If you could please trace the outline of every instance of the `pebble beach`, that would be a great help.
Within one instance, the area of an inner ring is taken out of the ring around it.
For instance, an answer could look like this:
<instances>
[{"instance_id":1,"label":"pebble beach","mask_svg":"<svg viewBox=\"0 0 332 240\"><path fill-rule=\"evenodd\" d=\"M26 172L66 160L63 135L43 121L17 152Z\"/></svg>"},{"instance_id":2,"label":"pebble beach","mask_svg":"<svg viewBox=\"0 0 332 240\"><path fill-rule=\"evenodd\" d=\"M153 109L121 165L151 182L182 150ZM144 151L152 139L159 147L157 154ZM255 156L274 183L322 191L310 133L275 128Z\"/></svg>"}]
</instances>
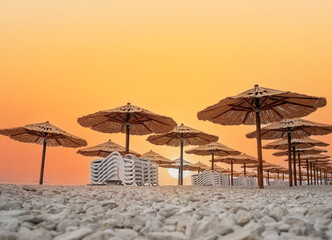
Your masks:
<instances>
[{"instance_id":1,"label":"pebble beach","mask_svg":"<svg viewBox=\"0 0 332 240\"><path fill-rule=\"evenodd\" d=\"M0 188L0 240L23 239L46 240L50 239L61 240L75 240L82 239L87 240L108 239L135 240L144 239L163 240L206 239L210 240L221 239L229 240L238 239L297 239L301 240L310 239L332 239L332 186L301 186L290 189L286 187L268 187L262 190L248 187L177 186L139 187L111 186L46 186L10 185L2 184Z\"/></svg>"}]
</instances>

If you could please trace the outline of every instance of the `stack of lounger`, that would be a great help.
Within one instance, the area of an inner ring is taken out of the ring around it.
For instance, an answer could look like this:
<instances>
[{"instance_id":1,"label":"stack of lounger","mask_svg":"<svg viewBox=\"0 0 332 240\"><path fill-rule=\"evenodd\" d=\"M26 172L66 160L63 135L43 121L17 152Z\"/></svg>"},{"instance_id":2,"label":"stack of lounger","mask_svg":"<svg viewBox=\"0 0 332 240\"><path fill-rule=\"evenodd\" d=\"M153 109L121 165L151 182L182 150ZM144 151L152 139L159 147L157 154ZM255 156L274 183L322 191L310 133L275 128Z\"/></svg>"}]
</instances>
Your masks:
<instances>
[{"instance_id":1,"label":"stack of lounger","mask_svg":"<svg viewBox=\"0 0 332 240\"><path fill-rule=\"evenodd\" d=\"M247 176L239 176L239 177L234 179L234 186L256 186L258 185L257 180L258 179Z\"/></svg>"},{"instance_id":2,"label":"stack of lounger","mask_svg":"<svg viewBox=\"0 0 332 240\"><path fill-rule=\"evenodd\" d=\"M228 185L229 185L228 178L228 176L219 172L212 170L206 170L201 173L192 175L192 185L209 186Z\"/></svg>"},{"instance_id":3,"label":"stack of lounger","mask_svg":"<svg viewBox=\"0 0 332 240\"><path fill-rule=\"evenodd\" d=\"M275 180L269 182L269 185L272 186L288 186L289 184L289 182L287 181L283 181L279 179L275 179Z\"/></svg>"},{"instance_id":4,"label":"stack of lounger","mask_svg":"<svg viewBox=\"0 0 332 240\"><path fill-rule=\"evenodd\" d=\"M120 155L117 151L110 154L110 155L103 159L97 159L91 163L91 184L105 184L109 182L125 185L134 185L138 186L143 185L158 185L158 166L150 161L146 160L138 159L135 155L129 154L125 156Z\"/></svg>"}]
</instances>

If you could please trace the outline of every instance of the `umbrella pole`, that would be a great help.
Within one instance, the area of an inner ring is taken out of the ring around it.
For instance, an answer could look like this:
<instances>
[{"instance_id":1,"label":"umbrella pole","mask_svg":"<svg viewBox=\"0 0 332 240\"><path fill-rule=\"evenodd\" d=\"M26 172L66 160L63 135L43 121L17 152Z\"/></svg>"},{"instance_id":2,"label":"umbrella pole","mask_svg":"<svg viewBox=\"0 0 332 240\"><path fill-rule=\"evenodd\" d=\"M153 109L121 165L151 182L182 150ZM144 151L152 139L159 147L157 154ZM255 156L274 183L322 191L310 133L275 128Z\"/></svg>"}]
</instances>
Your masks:
<instances>
[{"instance_id":1,"label":"umbrella pole","mask_svg":"<svg viewBox=\"0 0 332 240\"><path fill-rule=\"evenodd\" d=\"M316 185L316 168L315 164L313 164L314 176L314 185Z\"/></svg>"},{"instance_id":2,"label":"umbrella pole","mask_svg":"<svg viewBox=\"0 0 332 240\"><path fill-rule=\"evenodd\" d=\"M244 161L244 176L246 176L246 163Z\"/></svg>"},{"instance_id":3,"label":"umbrella pole","mask_svg":"<svg viewBox=\"0 0 332 240\"><path fill-rule=\"evenodd\" d=\"M301 186L302 184L302 178L301 167L301 163L300 152L298 152L298 162L299 176L299 182Z\"/></svg>"},{"instance_id":4,"label":"umbrella pole","mask_svg":"<svg viewBox=\"0 0 332 240\"><path fill-rule=\"evenodd\" d=\"M43 144L43 148L42 159L41 166L40 179L39 184L42 185L43 183L44 168L45 160L46 151L47 143L47 138L44 138Z\"/></svg>"},{"instance_id":5,"label":"umbrella pole","mask_svg":"<svg viewBox=\"0 0 332 240\"><path fill-rule=\"evenodd\" d=\"M310 162L310 185L313 185L313 180L312 167L312 162Z\"/></svg>"},{"instance_id":6,"label":"umbrella pole","mask_svg":"<svg viewBox=\"0 0 332 240\"><path fill-rule=\"evenodd\" d=\"M259 98L255 98L256 117L256 126L257 140L258 166L257 164L258 176L258 184L260 189L262 189L264 188L263 179L263 173L262 158L262 154L261 135L261 125L260 107Z\"/></svg>"},{"instance_id":7,"label":"umbrella pole","mask_svg":"<svg viewBox=\"0 0 332 240\"><path fill-rule=\"evenodd\" d=\"M282 179L284 182L284 171L283 173Z\"/></svg>"},{"instance_id":8,"label":"umbrella pole","mask_svg":"<svg viewBox=\"0 0 332 240\"><path fill-rule=\"evenodd\" d=\"M212 163L211 170L214 170L214 152L212 152Z\"/></svg>"},{"instance_id":9,"label":"umbrella pole","mask_svg":"<svg viewBox=\"0 0 332 240\"><path fill-rule=\"evenodd\" d=\"M322 172L320 167L320 185L322 185Z\"/></svg>"},{"instance_id":10,"label":"umbrella pole","mask_svg":"<svg viewBox=\"0 0 332 240\"><path fill-rule=\"evenodd\" d=\"M233 186L233 162L231 159L231 186Z\"/></svg>"},{"instance_id":11,"label":"umbrella pole","mask_svg":"<svg viewBox=\"0 0 332 240\"><path fill-rule=\"evenodd\" d=\"M277 175L278 181L280 179L279 176L279 170L277 168Z\"/></svg>"},{"instance_id":12,"label":"umbrella pole","mask_svg":"<svg viewBox=\"0 0 332 240\"><path fill-rule=\"evenodd\" d=\"M293 147L293 162L294 178L294 186L297 186L297 180L296 165L296 149L294 144Z\"/></svg>"},{"instance_id":13,"label":"umbrella pole","mask_svg":"<svg viewBox=\"0 0 332 240\"><path fill-rule=\"evenodd\" d=\"M308 159L306 159L307 173L307 183L309 186L309 164Z\"/></svg>"},{"instance_id":14,"label":"umbrella pole","mask_svg":"<svg viewBox=\"0 0 332 240\"><path fill-rule=\"evenodd\" d=\"M181 132L181 148L180 163L180 171L181 169L180 178L180 185L183 185L183 135Z\"/></svg>"},{"instance_id":15,"label":"umbrella pole","mask_svg":"<svg viewBox=\"0 0 332 240\"><path fill-rule=\"evenodd\" d=\"M269 169L267 169L267 184L269 187Z\"/></svg>"},{"instance_id":16,"label":"umbrella pole","mask_svg":"<svg viewBox=\"0 0 332 240\"><path fill-rule=\"evenodd\" d=\"M288 140L288 168L289 174L288 172L289 176L289 187L292 187L293 186L292 179L292 173L291 158L291 132L289 128L288 129L288 134L287 132Z\"/></svg>"},{"instance_id":17,"label":"umbrella pole","mask_svg":"<svg viewBox=\"0 0 332 240\"><path fill-rule=\"evenodd\" d=\"M129 152L129 144L130 128L130 124L129 122L131 115L130 113L127 113L126 126L126 154L130 153Z\"/></svg>"}]
</instances>

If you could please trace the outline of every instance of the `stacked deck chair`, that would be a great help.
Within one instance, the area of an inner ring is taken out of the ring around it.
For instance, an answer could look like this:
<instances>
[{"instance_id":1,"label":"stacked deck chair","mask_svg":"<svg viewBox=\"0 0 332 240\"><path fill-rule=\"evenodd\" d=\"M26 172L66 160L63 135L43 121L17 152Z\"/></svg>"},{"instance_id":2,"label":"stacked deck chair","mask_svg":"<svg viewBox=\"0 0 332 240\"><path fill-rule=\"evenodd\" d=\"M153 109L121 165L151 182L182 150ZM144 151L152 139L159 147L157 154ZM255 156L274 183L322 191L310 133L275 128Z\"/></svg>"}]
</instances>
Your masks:
<instances>
[{"instance_id":1,"label":"stacked deck chair","mask_svg":"<svg viewBox=\"0 0 332 240\"><path fill-rule=\"evenodd\" d=\"M272 181L270 181L269 185L272 186L288 186L289 184L289 182L287 181L283 181L280 179L276 179Z\"/></svg>"},{"instance_id":2,"label":"stacked deck chair","mask_svg":"<svg viewBox=\"0 0 332 240\"><path fill-rule=\"evenodd\" d=\"M125 185L139 186L144 185L158 185L158 169L156 165L152 163L148 160L144 160L138 159L135 155L129 154L122 156L117 152L110 153L110 155L103 159L97 159L91 163L91 184L98 184L115 183Z\"/></svg>"},{"instance_id":3,"label":"stacked deck chair","mask_svg":"<svg viewBox=\"0 0 332 240\"><path fill-rule=\"evenodd\" d=\"M211 186L218 186L226 184L228 184L228 180L227 176L217 171L211 170L206 170L201 173L192 175L192 185Z\"/></svg>"},{"instance_id":4,"label":"stacked deck chair","mask_svg":"<svg viewBox=\"0 0 332 240\"><path fill-rule=\"evenodd\" d=\"M234 179L234 186L257 186L257 180L258 179L247 176L239 176L238 178Z\"/></svg>"}]
</instances>

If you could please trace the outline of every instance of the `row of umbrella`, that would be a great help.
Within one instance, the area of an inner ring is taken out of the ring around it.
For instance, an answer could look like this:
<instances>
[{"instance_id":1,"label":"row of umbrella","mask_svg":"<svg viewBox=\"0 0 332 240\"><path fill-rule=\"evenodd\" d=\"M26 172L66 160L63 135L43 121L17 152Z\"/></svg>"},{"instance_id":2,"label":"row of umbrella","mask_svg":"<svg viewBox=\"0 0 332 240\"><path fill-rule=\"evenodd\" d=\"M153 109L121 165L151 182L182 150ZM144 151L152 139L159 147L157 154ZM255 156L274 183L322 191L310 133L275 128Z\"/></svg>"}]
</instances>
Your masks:
<instances>
[{"instance_id":1,"label":"row of umbrella","mask_svg":"<svg viewBox=\"0 0 332 240\"><path fill-rule=\"evenodd\" d=\"M228 97L217 103L197 113L198 119L211 121L211 122L223 125L256 125L256 131L251 134L257 139L257 151L258 163L257 167L259 188L264 188L263 181L263 168L262 145L262 133L261 124L267 124L280 121L286 119L290 119L304 117L317 110L317 109L326 105L326 99L324 98L294 93L287 91L281 91L273 89L263 88L255 84L254 88L248 90L238 95L232 97ZM290 126L285 128L284 135L285 133L290 142L292 134L292 129ZM289 144L288 152L289 154L289 159L291 159L291 145Z\"/></svg>"},{"instance_id":2,"label":"row of umbrella","mask_svg":"<svg viewBox=\"0 0 332 240\"><path fill-rule=\"evenodd\" d=\"M251 125L256 125L256 130L253 134L257 139L257 147L258 159L257 168L259 187L263 189L263 165L261 139L265 137L265 129L261 129L261 124L266 124L285 119L305 116L326 105L326 99L318 97L309 96L301 94L265 88L255 85L254 88L233 97L229 97L222 100L218 103L199 112L197 115L199 120L208 120L214 123L225 125L238 125L242 124ZM125 153L130 153L129 140L129 135L142 135L153 134L146 139L152 144L180 147L180 184L183 184L183 147L190 145L203 145L218 141L218 136L211 135L183 125L177 126L176 122L171 118L156 114L144 109L129 104L117 108L98 112L78 118L78 123L82 126L101 132L108 133L117 133L121 132L126 134L126 144ZM0 130L0 134L6 135L16 140L43 144L42 172L45 160L46 146L55 146L78 147L87 145L86 141L82 139L65 132L47 122L42 124L28 125L22 128L6 129ZM225 156L234 155L240 155L240 152L230 149L225 149L221 151L207 151L212 157L212 169L214 165L214 156L220 154ZM296 132L290 126L286 127L288 139L290 142L292 132ZM290 159L291 151L290 144L288 144L288 154ZM52 131L58 129L58 134ZM37 129L31 129L34 125ZM42 173L40 183L42 184Z\"/></svg>"}]
</instances>

